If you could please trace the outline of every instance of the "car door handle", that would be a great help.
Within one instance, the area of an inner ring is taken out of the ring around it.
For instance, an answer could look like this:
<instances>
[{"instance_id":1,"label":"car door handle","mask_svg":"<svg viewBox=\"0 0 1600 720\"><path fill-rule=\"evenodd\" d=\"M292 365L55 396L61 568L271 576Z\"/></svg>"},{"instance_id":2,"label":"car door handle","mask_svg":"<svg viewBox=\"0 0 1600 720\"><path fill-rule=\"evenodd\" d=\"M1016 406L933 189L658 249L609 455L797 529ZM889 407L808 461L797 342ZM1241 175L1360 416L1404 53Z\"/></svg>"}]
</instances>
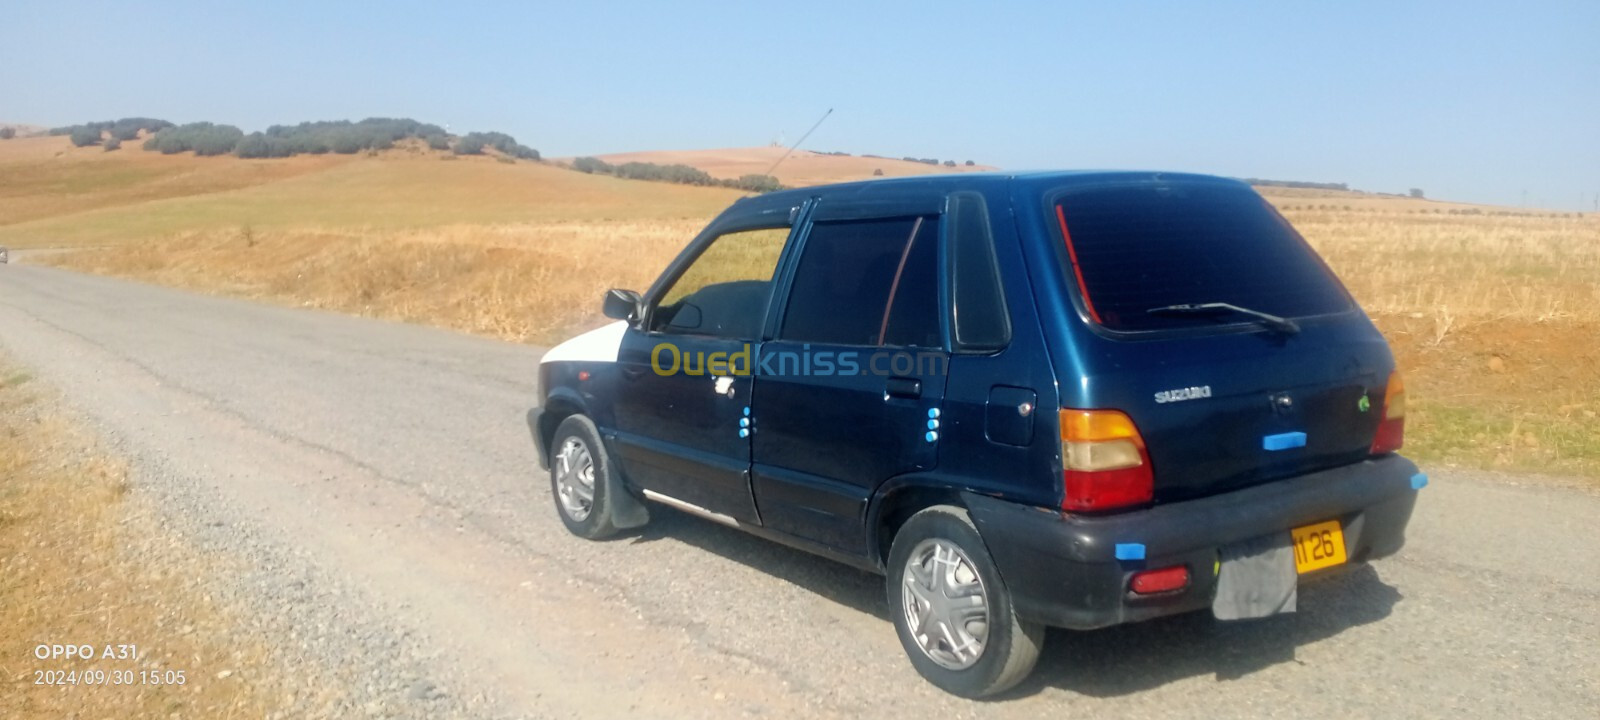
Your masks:
<instances>
[{"instance_id":1,"label":"car door handle","mask_svg":"<svg viewBox=\"0 0 1600 720\"><path fill-rule=\"evenodd\" d=\"M920 398L922 390L921 381L915 378L895 377L889 377L886 384L886 392L887 396L911 399Z\"/></svg>"},{"instance_id":2,"label":"car door handle","mask_svg":"<svg viewBox=\"0 0 1600 720\"><path fill-rule=\"evenodd\" d=\"M646 370L645 366L629 364L620 364L621 373L627 378L631 380L637 379L643 376Z\"/></svg>"}]
</instances>

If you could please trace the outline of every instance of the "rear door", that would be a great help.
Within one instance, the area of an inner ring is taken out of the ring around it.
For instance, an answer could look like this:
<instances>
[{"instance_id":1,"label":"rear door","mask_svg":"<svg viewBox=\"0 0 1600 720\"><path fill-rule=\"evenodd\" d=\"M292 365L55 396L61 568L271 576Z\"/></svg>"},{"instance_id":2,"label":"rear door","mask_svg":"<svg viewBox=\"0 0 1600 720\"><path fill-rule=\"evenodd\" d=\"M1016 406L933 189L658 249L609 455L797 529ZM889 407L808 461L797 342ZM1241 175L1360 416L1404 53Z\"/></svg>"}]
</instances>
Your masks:
<instances>
[{"instance_id":1,"label":"rear door","mask_svg":"<svg viewBox=\"0 0 1600 720\"><path fill-rule=\"evenodd\" d=\"M823 201L802 243L776 337L763 346L755 384L752 485L764 525L853 554L865 550L862 520L867 500L879 484L896 475L934 467L938 457L939 418L949 358L942 338L939 307L939 215L904 207L860 207Z\"/></svg>"},{"instance_id":2,"label":"rear door","mask_svg":"<svg viewBox=\"0 0 1600 720\"><path fill-rule=\"evenodd\" d=\"M1099 184L1052 194L1046 204L1060 233L1064 274L1077 289L1092 384L1086 403L1127 411L1140 429L1151 458L1157 502L1195 497L1360 460L1368 454L1393 362L1386 344L1316 253L1266 202L1243 184L1213 178ZM1237 309L1191 307L1216 302L1292 320L1297 332Z\"/></svg>"}]
</instances>

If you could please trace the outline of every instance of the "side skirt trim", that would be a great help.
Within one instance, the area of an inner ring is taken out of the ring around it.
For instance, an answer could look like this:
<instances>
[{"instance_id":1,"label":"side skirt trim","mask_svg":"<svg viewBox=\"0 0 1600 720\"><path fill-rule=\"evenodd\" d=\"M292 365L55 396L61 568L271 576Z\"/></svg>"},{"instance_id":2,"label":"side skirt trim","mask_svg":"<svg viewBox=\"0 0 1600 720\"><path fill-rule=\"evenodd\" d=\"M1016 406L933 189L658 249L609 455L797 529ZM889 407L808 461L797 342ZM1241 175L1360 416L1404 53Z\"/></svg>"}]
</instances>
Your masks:
<instances>
[{"instance_id":1,"label":"side skirt trim","mask_svg":"<svg viewBox=\"0 0 1600 720\"><path fill-rule=\"evenodd\" d=\"M683 511L735 528L743 528L743 524L737 519L651 490L647 489L642 491L646 498Z\"/></svg>"}]
</instances>

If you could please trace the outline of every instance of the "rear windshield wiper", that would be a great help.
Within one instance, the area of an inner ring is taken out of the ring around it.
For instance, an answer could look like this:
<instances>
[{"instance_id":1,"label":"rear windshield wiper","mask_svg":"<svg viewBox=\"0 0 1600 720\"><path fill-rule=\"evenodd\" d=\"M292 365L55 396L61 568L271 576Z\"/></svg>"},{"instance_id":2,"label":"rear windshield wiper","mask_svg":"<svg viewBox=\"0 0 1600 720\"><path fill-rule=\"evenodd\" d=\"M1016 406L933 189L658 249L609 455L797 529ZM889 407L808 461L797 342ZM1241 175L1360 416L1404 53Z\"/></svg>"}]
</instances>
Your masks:
<instances>
[{"instance_id":1,"label":"rear windshield wiper","mask_svg":"<svg viewBox=\"0 0 1600 720\"><path fill-rule=\"evenodd\" d=\"M1247 315L1255 318L1271 329L1287 334L1294 334L1300 331L1298 324L1289 319L1228 303L1212 302L1213 303L1179 304L1150 308L1146 312L1150 314L1204 314L1222 312L1231 312Z\"/></svg>"}]
</instances>

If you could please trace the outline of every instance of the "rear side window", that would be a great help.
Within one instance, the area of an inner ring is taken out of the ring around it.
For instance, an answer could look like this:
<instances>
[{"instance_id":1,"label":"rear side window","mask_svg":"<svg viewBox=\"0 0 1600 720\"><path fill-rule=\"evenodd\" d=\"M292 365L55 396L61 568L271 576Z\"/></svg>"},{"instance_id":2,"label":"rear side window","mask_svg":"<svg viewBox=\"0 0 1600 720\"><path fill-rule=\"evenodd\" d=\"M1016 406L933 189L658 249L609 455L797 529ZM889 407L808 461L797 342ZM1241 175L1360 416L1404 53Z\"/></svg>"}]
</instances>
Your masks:
<instances>
[{"instance_id":1,"label":"rear side window","mask_svg":"<svg viewBox=\"0 0 1600 720\"><path fill-rule=\"evenodd\" d=\"M1090 315L1105 328L1127 331L1155 330L1248 322L1249 317L1226 313L1198 315L1151 313L1151 309L1183 304L1226 303L1290 319L1345 311L1353 306L1348 294L1314 251L1266 202L1248 188L1204 183L1150 182L1074 190L1060 196L1051 209L1062 229L1072 273L1082 290Z\"/></svg>"},{"instance_id":2,"label":"rear side window","mask_svg":"<svg viewBox=\"0 0 1600 720\"><path fill-rule=\"evenodd\" d=\"M962 192L950 196L948 217L949 249L948 257L952 310L953 341L958 350L991 351L1005 347L1010 341L1010 326L995 253L990 221L985 202L981 194Z\"/></svg>"},{"instance_id":3,"label":"rear side window","mask_svg":"<svg viewBox=\"0 0 1600 720\"><path fill-rule=\"evenodd\" d=\"M938 284L938 234L936 217L912 217L877 220L815 223L812 228L795 274L780 337L790 341L840 345L940 347Z\"/></svg>"}]
</instances>

